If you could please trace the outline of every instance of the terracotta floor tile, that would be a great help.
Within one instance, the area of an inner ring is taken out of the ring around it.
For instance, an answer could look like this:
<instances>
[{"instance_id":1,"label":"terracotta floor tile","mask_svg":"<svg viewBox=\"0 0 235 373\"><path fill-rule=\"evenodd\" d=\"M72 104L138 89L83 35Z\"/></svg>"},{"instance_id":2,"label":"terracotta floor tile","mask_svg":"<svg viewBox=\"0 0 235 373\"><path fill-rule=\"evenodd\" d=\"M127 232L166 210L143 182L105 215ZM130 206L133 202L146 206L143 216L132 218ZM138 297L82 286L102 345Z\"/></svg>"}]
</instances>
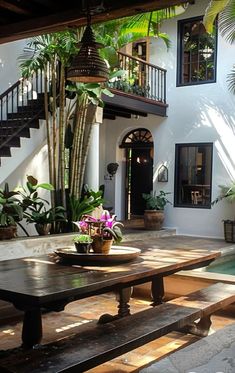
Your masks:
<instances>
[{"instance_id":1,"label":"terracotta floor tile","mask_svg":"<svg viewBox=\"0 0 235 373\"><path fill-rule=\"evenodd\" d=\"M50 341L70 335L82 328L87 328L89 321L95 323L101 314L109 312L112 314L116 314L116 303L112 294L108 294L74 302L67 306L63 312L43 314L43 328L44 334L43 343L47 343ZM170 333L169 334L108 362L98 367L92 369L87 372L92 373L124 373L137 372L138 368L147 365L163 356L164 356L184 345L194 342L197 338L190 335L184 335L178 332ZM0 349L4 349L13 348L19 346L21 342L21 332L22 322L16 322L0 327L0 337L1 345ZM232 317L230 313L226 314L213 316L212 319L213 327L212 332L225 326L235 321ZM136 312L149 306L149 302L141 300L131 299L131 306L132 312Z\"/></svg>"}]
</instances>

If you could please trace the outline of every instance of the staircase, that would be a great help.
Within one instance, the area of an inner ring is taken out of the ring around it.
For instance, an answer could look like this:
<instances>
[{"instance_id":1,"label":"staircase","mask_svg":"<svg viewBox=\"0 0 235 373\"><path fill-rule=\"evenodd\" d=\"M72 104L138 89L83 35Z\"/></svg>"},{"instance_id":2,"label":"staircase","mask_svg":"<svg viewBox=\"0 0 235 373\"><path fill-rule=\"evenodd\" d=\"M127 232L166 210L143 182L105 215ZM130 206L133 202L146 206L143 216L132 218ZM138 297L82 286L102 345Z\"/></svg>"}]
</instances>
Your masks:
<instances>
[{"instance_id":1,"label":"staircase","mask_svg":"<svg viewBox=\"0 0 235 373\"><path fill-rule=\"evenodd\" d=\"M39 119L45 119L44 106L44 95L43 74L35 74L31 79L21 79L3 93L0 96L0 166L1 164L1 157L11 157L11 147L21 147L21 137L30 138L30 128L39 128Z\"/></svg>"}]
</instances>

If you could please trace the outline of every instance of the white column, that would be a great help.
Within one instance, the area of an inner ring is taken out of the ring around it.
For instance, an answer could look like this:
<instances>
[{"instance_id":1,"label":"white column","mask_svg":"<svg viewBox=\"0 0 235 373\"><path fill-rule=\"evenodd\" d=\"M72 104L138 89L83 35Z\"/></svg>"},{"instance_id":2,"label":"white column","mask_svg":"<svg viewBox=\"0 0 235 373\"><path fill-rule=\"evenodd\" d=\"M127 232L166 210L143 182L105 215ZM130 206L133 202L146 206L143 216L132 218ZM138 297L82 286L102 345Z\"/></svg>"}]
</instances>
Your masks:
<instances>
[{"instance_id":1,"label":"white column","mask_svg":"<svg viewBox=\"0 0 235 373\"><path fill-rule=\"evenodd\" d=\"M87 158L85 174L85 176L84 180L85 184L88 184L88 187L95 191L99 191L99 129L100 123L95 123L92 125L90 146Z\"/></svg>"}]
</instances>

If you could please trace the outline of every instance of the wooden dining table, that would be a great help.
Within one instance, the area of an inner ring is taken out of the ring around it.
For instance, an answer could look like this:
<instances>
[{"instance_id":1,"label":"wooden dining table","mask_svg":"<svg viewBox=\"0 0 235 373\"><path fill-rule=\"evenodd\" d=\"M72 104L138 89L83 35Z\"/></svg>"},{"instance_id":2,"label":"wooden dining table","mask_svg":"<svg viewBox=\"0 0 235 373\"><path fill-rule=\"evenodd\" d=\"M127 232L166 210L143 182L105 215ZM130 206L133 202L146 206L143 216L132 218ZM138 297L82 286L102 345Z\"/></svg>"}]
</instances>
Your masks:
<instances>
[{"instance_id":1,"label":"wooden dining table","mask_svg":"<svg viewBox=\"0 0 235 373\"><path fill-rule=\"evenodd\" d=\"M118 306L116 315L101 315L99 323L126 316L131 313L129 302L131 294L130 288L135 285L151 282L152 298L152 307L160 304L164 295L163 278L182 270L187 270L202 267L207 265L216 258L220 256L220 252L190 247L167 249L158 249L153 245L137 242L128 242L128 248L139 248L141 252L136 259L121 263L104 263L80 264L75 261L65 261L54 253L42 256L27 257L0 262L0 299L10 302L18 309L24 311L24 316L22 332L22 345L28 348L41 343L42 335L42 319L41 315L44 310L51 311L62 311L67 304L73 301L113 291L117 294Z\"/></svg>"}]
</instances>

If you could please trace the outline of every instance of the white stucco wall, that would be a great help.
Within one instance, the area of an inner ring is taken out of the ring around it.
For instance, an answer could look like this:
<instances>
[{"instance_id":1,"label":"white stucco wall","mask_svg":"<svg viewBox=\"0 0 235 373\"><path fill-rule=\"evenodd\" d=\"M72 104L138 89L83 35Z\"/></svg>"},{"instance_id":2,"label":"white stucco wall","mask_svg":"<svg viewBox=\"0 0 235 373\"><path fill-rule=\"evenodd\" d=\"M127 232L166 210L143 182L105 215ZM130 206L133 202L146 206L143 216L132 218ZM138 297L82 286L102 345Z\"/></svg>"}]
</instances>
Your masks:
<instances>
[{"instance_id":1,"label":"white stucco wall","mask_svg":"<svg viewBox=\"0 0 235 373\"><path fill-rule=\"evenodd\" d=\"M162 162L169 167L169 181L165 183L158 183L154 178L154 189L163 189L172 192L172 203L174 198L174 178L175 144L182 143L213 142L212 200L219 194L218 185L228 183L235 178L235 96L228 91L226 77L235 62L235 45L228 44L219 33L218 38L217 69L217 83L203 84L195 86L176 87L177 35L177 20L203 15L208 0L196 0L195 4L190 6L184 14L164 23L163 29L170 35L171 47L168 53L162 41L153 39L150 46L150 62L167 69L167 102L169 106L167 113L168 117L164 118L149 115L148 118L130 119L119 118L106 124L105 156L105 163L117 161L120 165L117 175L112 183L112 187L106 183L107 195L115 204L115 210L119 218L124 218L124 212L124 152L118 146L126 132L139 127L144 127L150 130L154 138L154 172ZM213 237L223 237L223 229L221 221L225 219L234 218L234 208L225 201L209 209L179 208L167 205L165 212L165 226L177 228L177 233Z\"/></svg>"},{"instance_id":2,"label":"white stucco wall","mask_svg":"<svg viewBox=\"0 0 235 373\"><path fill-rule=\"evenodd\" d=\"M118 118L114 121L105 121L100 127L100 157L99 184L105 183L105 196L107 204L113 206L119 219L124 219L125 173L125 157L124 150L119 148L122 138L127 132L140 127L144 127L150 130L154 139L154 189L163 189L172 193L169 198L173 202L174 188L175 143L213 142L212 200L218 195L219 191L218 185L226 183L235 178L235 97L227 90L226 77L235 61L235 45L231 46L219 34L218 39L217 68L217 79L216 83L198 85L199 86L176 87L177 31L177 20L203 15L208 0L196 0L195 4L190 6L184 14L164 23L162 30L170 35L171 49L167 52L163 42L159 40L152 40L150 46L150 58L152 63L167 69L167 102L169 106L166 118L150 115L146 118L132 119ZM42 126L40 131L31 129L33 136L29 139L23 139L21 149L14 149L12 158L3 160L0 170L0 184L7 180L11 187L24 183L27 174L32 174L40 181L48 181L47 155L44 145L45 134ZM234 208L224 201L210 209L180 208L167 205L165 212L165 227L172 227L177 228L177 233L213 237L222 237L223 233L221 220L234 217ZM0 92L4 90L18 79L16 61L25 41L21 41L0 46ZM169 167L169 178L167 183L158 183L156 179L156 173L158 166L163 163ZM117 162L119 166L116 176L111 180L105 180L106 168L109 162Z\"/></svg>"},{"instance_id":3,"label":"white stucco wall","mask_svg":"<svg viewBox=\"0 0 235 373\"><path fill-rule=\"evenodd\" d=\"M26 44L26 40L22 40L13 42L0 45L0 94L6 90L17 81L20 77L18 57L22 54L23 49Z\"/></svg>"}]
</instances>

